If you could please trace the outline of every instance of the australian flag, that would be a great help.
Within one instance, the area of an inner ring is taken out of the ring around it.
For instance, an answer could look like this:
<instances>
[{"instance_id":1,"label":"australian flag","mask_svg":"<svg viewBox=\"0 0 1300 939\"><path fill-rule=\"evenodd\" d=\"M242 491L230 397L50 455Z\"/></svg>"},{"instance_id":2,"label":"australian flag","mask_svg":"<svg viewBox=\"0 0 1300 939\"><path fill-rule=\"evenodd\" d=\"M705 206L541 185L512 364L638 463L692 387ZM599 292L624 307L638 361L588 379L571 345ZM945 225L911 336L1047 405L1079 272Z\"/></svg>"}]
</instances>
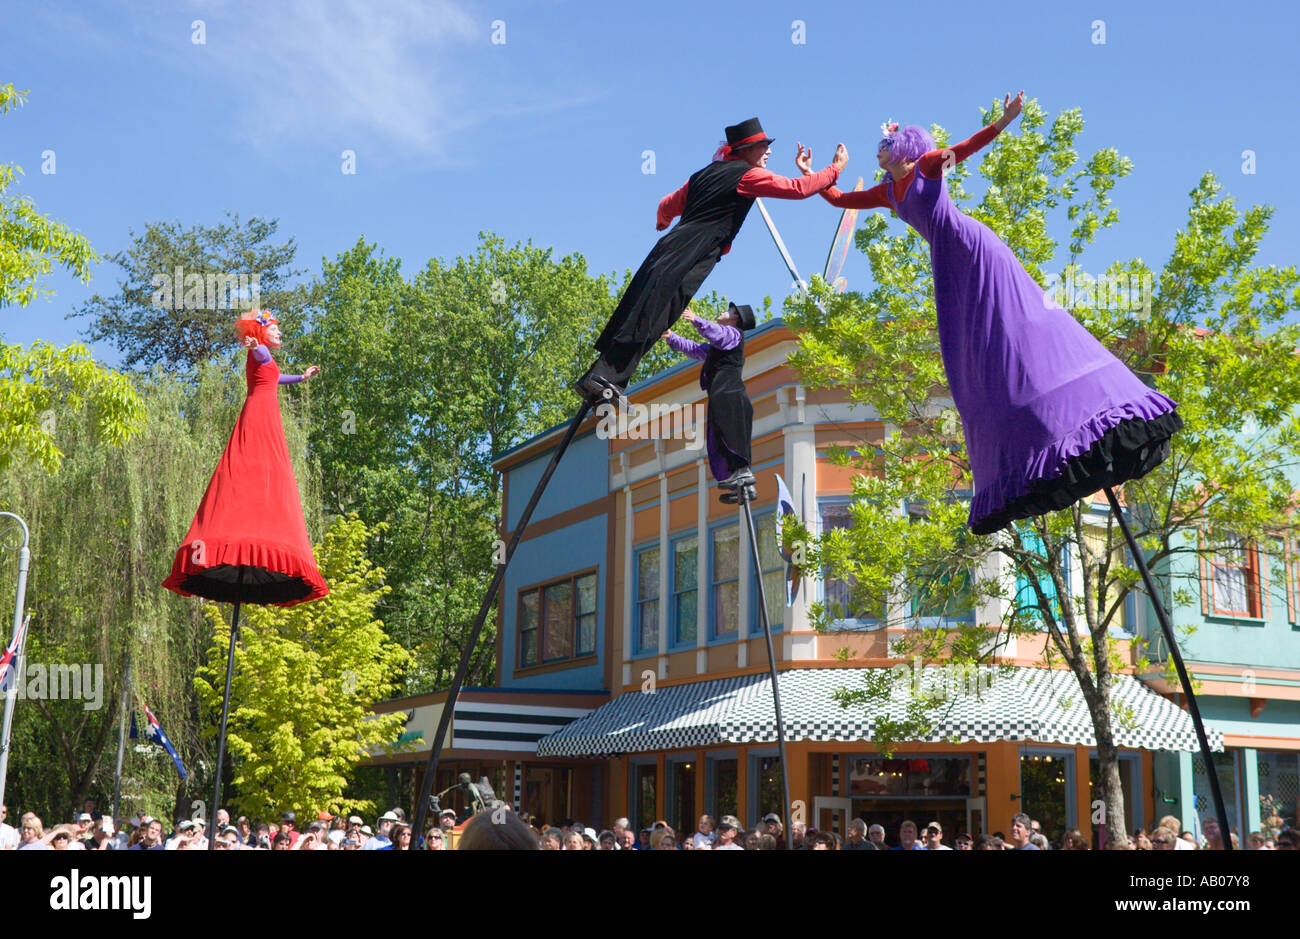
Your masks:
<instances>
[{"instance_id":1,"label":"australian flag","mask_svg":"<svg viewBox=\"0 0 1300 939\"><path fill-rule=\"evenodd\" d=\"M146 725L145 738L162 745L174 762L183 780L187 779L188 774L180 757L151 710L137 697L138 703L145 716ZM132 712L130 737L134 739L140 736L138 732L135 713Z\"/></svg>"}]
</instances>

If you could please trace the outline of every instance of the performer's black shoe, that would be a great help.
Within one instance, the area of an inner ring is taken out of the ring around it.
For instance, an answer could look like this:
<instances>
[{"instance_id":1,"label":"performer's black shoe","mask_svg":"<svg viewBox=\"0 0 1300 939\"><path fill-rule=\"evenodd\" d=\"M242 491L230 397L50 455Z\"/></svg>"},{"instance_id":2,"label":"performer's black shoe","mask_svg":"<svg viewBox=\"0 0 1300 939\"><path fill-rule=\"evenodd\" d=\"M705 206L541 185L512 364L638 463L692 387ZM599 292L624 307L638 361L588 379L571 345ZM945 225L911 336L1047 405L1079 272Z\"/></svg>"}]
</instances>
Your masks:
<instances>
[{"instance_id":1,"label":"performer's black shoe","mask_svg":"<svg viewBox=\"0 0 1300 939\"><path fill-rule=\"evenodd\" d=\"M748 466L744 466L734 471L731 476L726 479L720 481L716 484L718 488L734 490L741 486L746 485L752 486L755 482L755 478L752 472Z\"/></svg>"},{"instance_id":2,"label":"performer's black shoe","mask_svg":"<svg viewBox=\"0 0 1300 939\"><path fill-rule=\"evenodd\" d=\"M626 399L624 389L617 384L597 374L597 366L594 366L574 384L575 391L594 408L604 403L616 408L626 407Z\"/></svg>"},{"instance_id":3,"label":"performer's black shoe","mask_svg":"<svg viewBox=\"0 0 1300 939\"><path fill-rule=\"evenodd\" d=\"M720 502L726 504L740 504L740 489L731 489L723 492L719 498ZM752 502L756 501L756 487L752 484L748 484L743 487L746 502Z\"/></svg>"}]
</instances>

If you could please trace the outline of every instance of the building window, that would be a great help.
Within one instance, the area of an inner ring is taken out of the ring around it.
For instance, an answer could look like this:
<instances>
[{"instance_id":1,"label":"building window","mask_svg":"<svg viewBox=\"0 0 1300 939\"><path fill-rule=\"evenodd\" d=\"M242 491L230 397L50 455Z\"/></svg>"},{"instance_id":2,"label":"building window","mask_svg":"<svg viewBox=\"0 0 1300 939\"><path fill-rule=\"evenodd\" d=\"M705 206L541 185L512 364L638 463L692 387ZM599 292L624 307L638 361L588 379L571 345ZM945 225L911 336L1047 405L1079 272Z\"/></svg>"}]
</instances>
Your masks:
<instances>
[{"instance_id":1,"label":"building window","mask_svg":"<svg viewBox=\"0 0 1300 939\"><path fill-rule=\"evenodd\" d=\"M676 540L673 544L674 569L673 590L673 644L695 644L698 633L698 572L699 540L697 534Z\"/></svg>"},{"instance_id":2,"label":"building window","mask_svg":"<svg viewBox=\"0 0 1300 939\"><path fill-rule=\"evenodd\" d=\"M1016 611L1041 625L1043 621L1042 610L1039 604L1039 590L1048 601L1054 617L1059 625L1062 618L1061 606L1055 585L1047 571L1040 568L1035 571L1038 590L1034 590L1034 584L1022 569L1017 566L1015 607ZM1045 556L1046 550L1044 543L1036 532L1022 527L1019 532L1024 549L1040 556ZM1061 547L1061 576L1069 578L1069 547Z\"/></svg>"},{"instance_id":3,"label":"building window","mask_svg":"<svg viewBox=\"0 0 1300 939\"><path fill-rule=\"evenodd\" d=\"M522 591L518 596L519 667L526 667L590 655L595 653L597 574L589 572Z\"/></svg>"},{"instance_id":4,"label":"building window","mask_svg":"<svg viewBox=\"0 0 1300 939\"><path fill-rule=\"evenodd\" d=\"M642 550L637 556L636 628L635 634L637 652L658 652L659 614L660 553L658 547Z\"/></svg>"},{"instance_id":5,"label":"building window","mask_svg":"<svg viewBox=\"0 0 1300 939\"><path fill-rule=\"evenodd\" d=\"M851 575L846 578L835 576L829 568L823 568L821 573L823 602L827 618L842 626L871 626L879 624L886 616L882 597L875 600L860 596L854 579ZM846 502L824 502L819 504L821 534L852 527L850 505Z\"/></svg>"},{"instance_id":6,"label":"building window","mask_svg":"<svg viewBox=\"0 0 1300 939\"><path fill-rule=\"evenodd\" d=\"M1098 615L1103 618L1116 603L1116 599L1123 588L1118 579L1119 571L1132 568L1128 554L1123 544L1111 543L1110 548L1110 557L1107 564L1105 597ZM1084 563L1095 565L1095 572L1099 572L1101 563L1107 552L1108 540L1105 528L1086 528L1084 534L1084 544L1086 548ZM1129 590L1123 603L1119 604L1110 621L1109 628L1132 633L1130 607L1133 602L1133 591ZM1100 585L1094 582L1093 586L1094 592L1086 601L1090 607L1096 608L1097 598L1095 591Z\"/></svg>"},{"instance_id":7,"label":"building window","mask_svg":"<svg viewBox=\"0 0 1300 939\"><path fill-rule=\"evenodd\" d=\"M738 630L739 568L739 531L737 523L713 529L711 533L711 581L713 596L713 637L735 636Z\"/></svg>"},{"instance_id":8,"label":"building window","mask_svg":"<svg viewBox=\"0 0 1300 939\"><path fill-rule=\"evenodd\" d=\"M1257 547L1241 538L1229 537L1215 540L1209 563L1209 587L1211 594L1211 608L1214 615L1250 618L1262 618L1262 605L1260 567L1260 553Z\"/></svg>"},{"instance_id":9,"label":"building window","mask_svg":"<svg viewBox=\"0 0 1300 939\"><path fill-rule=\"evenodd\" d=\"M706 805L703 811L714 815L715 820L724 815L736 815L738 811L738 759L734 756L709 756L707 760L708 772L706 778Z\"/></svg>"},{"instance_id":10,"label":"building window","mask_svg":"<svg viewBox=\"0 0 1300 939\"><path fill-rule=\"evenodd\" d=\"M630 781L631 785L631 820L633 829L638 832L643 828L649 828L656 819L657 793L657 764L652 761L631 763Z\"/></svg>"},{"instance_id":11,"label":"building window","mask_svg":"<svg viewBox=\"0 0 1300 939\"><path fill-rule=\"evenodd\" d=\"M769 512L755 519L755 530L758 544L763 588L766 593L768 621L775 632L783 627L786 588L784 563L777 545L776 512ZM752 627L755 634L762 634L761 617L754 615ZM752 600L754 610L759 610L759 594L755 583ZM752 559L747 558L746 563L752 563Z\"/></svg>"}]
</instances>

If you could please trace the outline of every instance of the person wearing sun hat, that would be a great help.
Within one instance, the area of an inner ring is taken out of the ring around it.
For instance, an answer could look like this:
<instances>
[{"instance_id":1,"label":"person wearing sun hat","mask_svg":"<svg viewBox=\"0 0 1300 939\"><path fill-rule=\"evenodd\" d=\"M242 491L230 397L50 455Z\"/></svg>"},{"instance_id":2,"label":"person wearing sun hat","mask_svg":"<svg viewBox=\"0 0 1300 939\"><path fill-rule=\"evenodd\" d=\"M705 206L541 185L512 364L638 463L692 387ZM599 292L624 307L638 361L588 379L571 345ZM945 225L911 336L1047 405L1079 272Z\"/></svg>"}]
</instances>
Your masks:
<instances>
[{"instance_id":1,"label":"person wearing sun hat","mask_svg":"<svg viewBox=\"0 0 1300 939\"><path fill-rule=\"evenodd\" d=\"M773 139L766 135L757 117L725 128L726 141L714 154L713 162L693 174L683 186L659 202L656 229L663 232L680 215L680 222L659 240L640 266L594 346L601 356L574 385L580 396L593 404L620 399L641 358L679 316L722 256L728 252L756 197L805 199L833 185L849 156L841 143L830 166L799 180L780 176L765 168Z\"/></svg>"}]
</instances>

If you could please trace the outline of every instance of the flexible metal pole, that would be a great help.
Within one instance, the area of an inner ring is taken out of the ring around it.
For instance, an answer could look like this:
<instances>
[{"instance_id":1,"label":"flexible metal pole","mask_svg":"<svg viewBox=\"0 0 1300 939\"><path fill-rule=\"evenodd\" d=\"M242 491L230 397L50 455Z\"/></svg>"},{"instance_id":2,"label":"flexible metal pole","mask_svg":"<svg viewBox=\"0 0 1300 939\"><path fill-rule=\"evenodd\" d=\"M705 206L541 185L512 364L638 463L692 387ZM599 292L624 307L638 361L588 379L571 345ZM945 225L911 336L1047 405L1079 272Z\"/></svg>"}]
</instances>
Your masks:
<instances>
[{"instance_id":1,"label":"flexible metal pole","mask_svg":"<svg viewBox=\"0 0 1300 939\"><path fill-rule=\"evenodd\" d=\"M112 816L115 824L119 816L121 781L126 734L127 719L130 697L130 654L128 650L124 670L119 737L112 807Z\"/></svg>"},{"instance_id":2,"label":"flexible metal pole","mask_svg":"<svg viewBox=\"0 0 1300 939\"><path fill-rule=\"evenodd\" d=\"M552 457L516 525L502 562L497 566L490 584L483 597L478 614L464 646L459 664L441 712L416 809L413 842L423 837L425 821L434 784L439 758L459 693L469 669L473 651L517 545L546 486L584 419L591 408L590 401L584 400Z\"/></svg>"},{"instance_id":3,"label":"flexible metal pole","mask_svg":"<svg viewBox=\"0 0 1300 939\"><path fill-rule=\"evenodd\" d=\"M220 804L221 780L231 693L231 688L237 638L240 609L240 601L234 601L224 692L222 716L220 728L213 801L205 820L209 830L209 850L215 850L216 828L214 820Z\"/></svg>"},{"instance_id":4,"label":"flexible metal pole","mask_svg":"<svg viewBox=\"0 0 1300 939\"><path fill-rule=\"evenodd\" d=\"M22 530L23 538L19 553L19 561L13 629L16 636L21 629L24 634L16 650L14 659L11 665L13 678L5 695L5 705L2 730L0 730L0 805L4 800L13 716L19 684L23 678L26 639L23 616L27 578L30 565L29 532L24 520L12 512L0 512L0 517L8 517L17 521Z\"/></svg>"},{"instance_id":5,"label":"flexible metal pole","mask_svg":"<svg viewBox=\"0 0 1300 939\"><path fill-rule=\"evenodd\" d=\"M1152 603L1175 665L1206 766L1206 772L1210 783L1211 793L1221 830L1224 850L1231 851L1231 831L1214 761L1193 689L1170 624L1142 552L1128 526L1124 514L1112 489L1109 485L1105 490L1113 513L1120 525Z\"/></svg>"},{"instance_id":6,"label":"flexible metal pole","mask_svg":"<svg viewBox=\"0 0 1300 939\"><path fill-rule=\"evenodd\" d=\"M787 849L793 849L792 826L790 822L790 814L793 808L790 796L786 745L781 707L772 633L766 607L767 600L762 575L761 563L754 522L746 487L742 485L735 489L747 521L752 560L756 579L758 584L760 615L764 631L769 661L769 672L772 685L781 772L782 791L784 803L783 822Z\"/></svg>"}]
</instances>

